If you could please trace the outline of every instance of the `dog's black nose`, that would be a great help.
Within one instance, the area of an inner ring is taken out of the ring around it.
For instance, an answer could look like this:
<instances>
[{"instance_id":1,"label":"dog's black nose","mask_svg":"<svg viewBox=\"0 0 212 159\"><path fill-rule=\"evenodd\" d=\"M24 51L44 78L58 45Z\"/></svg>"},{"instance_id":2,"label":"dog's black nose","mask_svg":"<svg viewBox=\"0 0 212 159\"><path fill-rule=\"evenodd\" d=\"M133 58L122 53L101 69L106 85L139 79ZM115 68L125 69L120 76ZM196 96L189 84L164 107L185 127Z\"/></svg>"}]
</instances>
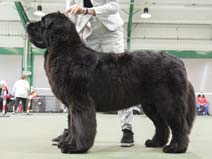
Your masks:
<instances>
[{"instance_id":1,"label":"dog's black nose","mask_svg":"<svg viewBox=\"0 0 212 159\"><path fill-rule=\"evenodd\" d=\"M27 21L26 28L28 28L28 26L32 23L28 22Z\"/></svg>"},{"instance_id":2,"label":"dog's black nose","mask_svg":"<svg viewBox=\"0 0 212 159\"><path fill-rule=\"evenodd\" d=\"M33 23L29 22L26 24L26 32L28 33L30 30L31 24Z\"/></svg>"}]
</instances>

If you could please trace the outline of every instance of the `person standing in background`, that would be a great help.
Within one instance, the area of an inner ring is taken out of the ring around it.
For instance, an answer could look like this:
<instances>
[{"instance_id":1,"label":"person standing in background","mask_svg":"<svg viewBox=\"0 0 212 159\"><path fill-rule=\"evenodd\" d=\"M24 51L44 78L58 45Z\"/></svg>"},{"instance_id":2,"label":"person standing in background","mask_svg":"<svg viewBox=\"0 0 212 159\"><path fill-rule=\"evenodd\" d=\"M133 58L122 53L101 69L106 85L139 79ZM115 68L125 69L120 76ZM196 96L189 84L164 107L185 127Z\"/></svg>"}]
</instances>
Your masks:
<instances>
[{"instance_id":1,"label":"person standing in background","mask_svg":"<svg viewBox=\"0 0 212 159\"><path fill-rule=\"evenodd\" d=\"M104 52L123 53L124 51L123 23L124 23L119 13L119 0L100 0L102 1L96 0L66 0L66 8L65 13L76 26L76 29L85 45L92 49L100 52ZM125 147L129 147L134 145L134 134L132 130L133 111L132 107L128 109L118 111L118 115L121 121L121 127L123 134L121 141L121 146ZM60 139L56 138L51 141L57 141Z\"/></svg>"},{"instance_id":2,"label":"person standing in background","mask_svg":"<svg viewBox=\"0 0 212 159\"><path fill-rule=\"evenodd\" d=\"M13 87L13 93L15 97L15 109L16 111L20 101L22 102L23 110L25 113L26 111L26 106L27 102L26 104L27 101L30 89L30 87L29 83L26 79L26 75L22 74L24 75L21 75L21 79L16 81Z\"/></svg>"}]
</instances>

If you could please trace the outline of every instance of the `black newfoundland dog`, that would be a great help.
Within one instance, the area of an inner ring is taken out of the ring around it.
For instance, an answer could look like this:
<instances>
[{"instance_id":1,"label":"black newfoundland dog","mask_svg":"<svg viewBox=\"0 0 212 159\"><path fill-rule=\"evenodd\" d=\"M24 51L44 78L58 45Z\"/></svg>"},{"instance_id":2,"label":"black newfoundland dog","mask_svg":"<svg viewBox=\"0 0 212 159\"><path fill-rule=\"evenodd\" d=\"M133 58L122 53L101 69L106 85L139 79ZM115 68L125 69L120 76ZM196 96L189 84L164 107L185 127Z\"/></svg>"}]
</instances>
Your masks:
<instances>
[{"instance_id":1,"label":"black newfoundland dog","mask_svg":"<svg viewBox=\"0 0 212 159\"><path fill-rule=\"evenodd\" d=\"M189 140L188 136L193 124L195 113L195 99L193 87L187 78L186 70L183 62L179 59L163 52L155 53L148 51L125 52L120 54L97 52L85 46L76 31L75 26L66 16L58 12L49 14L43 17L41 21L31 23L27 26L27 30L30 41L36 46L40 48L46 48L45 57L45 70L52 90L57 98L67 106L69 110L68 121L68 133L60 143L59 146L63 153L82 153L86 152L93 146L96 133L96 112L101 110L101 112L118 110L130 107L134 105L141 104L145 113L153 122L156 129L153 137L145 142L146 147L163 147L164 153L182 153L186 152L188 146ZM170 143L166 146L169 136L170 128L172 133L172 138Z\"/></svg>"}]
</instances>

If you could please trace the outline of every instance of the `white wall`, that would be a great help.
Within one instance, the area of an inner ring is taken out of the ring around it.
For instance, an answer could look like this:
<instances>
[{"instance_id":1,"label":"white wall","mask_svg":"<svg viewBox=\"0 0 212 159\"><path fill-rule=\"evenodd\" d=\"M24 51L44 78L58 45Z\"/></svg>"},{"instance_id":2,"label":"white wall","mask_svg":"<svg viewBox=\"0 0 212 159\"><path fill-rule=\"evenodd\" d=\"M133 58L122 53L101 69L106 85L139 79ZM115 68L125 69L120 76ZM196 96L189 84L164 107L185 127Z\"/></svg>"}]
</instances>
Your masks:
<instances>
[{"instance_id":1,"label":"white wall","mask_svg":"<svg viewBox=\"0 0 212 159\"><path fill-rule=\"evenodd\" d=\"M182 26L174 25L161 25L151 24L153 25L147 24L134 24L133 27L131 39L131 50L137 49L164 50L191 50L212 51L212 27L208 25L180 25ZM0 22L0 47L24 47L24 31L22 26L20 22ZM126 25L124 26L125 30L125 39L127 38L127 34ZM14 27L7 27L12 25Z\"/></svg>"},{"instance_id":2,"label":"white wall","mask_svg":"<svg viewBox=\"0 0 212 159\"><path fill-rule=\"evenodd\" d=\"M211 25L188 25L166 24L144 24L134 23L132 27L131 40L131 49L139 49L160 50L190 50L211 51L212 49L212 29ZM125 24L125 39L127 36L127 27Z\"/></svg>"},{"instance_id":3,"label":"white wall","mask_svg":"<svg viewBox=\"0 0 212 159\"><path fill-rule=\"evenodd\" d=\"M34 71L33 78L33 86L38 94L41 95L52 95L51 89L50 89L46 75L44 69L44 57L41 55L38 55L34 56L34 62L33 73Z\"/></svg>"},{"instance_id":4,"label":"white wall","mask_svg":"<svg viewBox=\"0 0 212 159\"><path fill-rule=\"evenodd\" d=\"M11 92L14 84L16 80L20 79L21 71L22 57L19 55L0 55L0 78L1 80L5 80L7 82L9 90L9 92Z\"/></svg>"},{"instance_id":5,"label":"white wall","mask_svg":"<svg viewBox=\"0 0 212 159\"><path fill-rule=\"evenodd\" d=\"M11 22L5 21L0 21L0 47L24 47L24 30L22 25L21 22L15 21L9 21Z\"/></svg>"},{"instance_id":6,"label":"white wall","mask_svg":"<svg viewBox=\"0 0 212 159\"><path fill-rule=\"evenodd\" d=\"M185 58L187 59L182 59L184 62L187 69L188 77L188 78L192 83L194 86L196 92L203 92L212 93L212 87L211 83L212 79L212 59L189 59Z\"/></svg>"},{"instance_id":7,"label":"white wall","mask_svg":"<svg viewBox=\"0 0 212 159\"><path fill-rule=\"evenodd\" d=\"M191 50L212 51L212 1L204 0L194 0L190 1L186 0L153 0L149 1L139 0L135 0L132 31L132 41L131 48L134 49L168 50ZM16 9L12 0L8 0L0 3L0 47L22 47L23 45L24 30L21 23ZM47 13L59 10L63 11L65 7L65 1L57 0L40 0L43 2L38 1L28 0L27 1L23 0L22 2L27 14L31 20L38 20L41 18L36 18L33 14L33 12L36 8L38 4L42 4L44 13ZM126 24L128 20L129 4L130 0L119 0L120 4L120 12ZM149 7L149 11L152 15L152 18L148 19L143 19L139 16L147 5ZM125 25L125 33L126 31L127 25ZM125 37L126 39L126 32Z\"/></svg>"},{"instance_id":8,"label":"white wall","mask_svg":"<svg viewBox=\"0 0 212 159\"><path fill-rule=\"evenodd\" d=\"M196 95L201 92L203 92L208 100L209 102L209 111L211 115L212 113L212 83L211 85L212 77L212 59L182 59L185 63L186 69L187 67L188 79L190 80L194 87L196 94Z\"/></svg>"}]
</instances>

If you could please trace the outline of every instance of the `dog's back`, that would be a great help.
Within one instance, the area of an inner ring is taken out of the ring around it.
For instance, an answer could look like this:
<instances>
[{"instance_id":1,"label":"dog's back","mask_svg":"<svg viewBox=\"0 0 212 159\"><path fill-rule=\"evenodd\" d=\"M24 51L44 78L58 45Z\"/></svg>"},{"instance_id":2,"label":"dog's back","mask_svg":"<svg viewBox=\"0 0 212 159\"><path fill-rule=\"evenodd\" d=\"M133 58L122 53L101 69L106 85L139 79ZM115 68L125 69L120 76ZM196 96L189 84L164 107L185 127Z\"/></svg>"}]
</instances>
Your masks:
<instances>
[{"instance_id":1,"label":"dog's back","mask_svg":"<svg viewBox=\"0 0 212 159\"><path fill-rule=\"evenodd\" d=\"M158 53L154 53L147 51L136 51L131 53L115 54L105 54L100 56L96 65L89 80L89 89L88 91L93 98L97 105L97 111L104 111L115 110L139 104L149 103L148 102L154 94L155 87L164 83L168 84L170 88L173 87L172 92L180 92L186 88L181 88L186 86L187 81L185 68L183 62L175 57L167 54L163 52Z\"/></svg>"}]
</instances>

